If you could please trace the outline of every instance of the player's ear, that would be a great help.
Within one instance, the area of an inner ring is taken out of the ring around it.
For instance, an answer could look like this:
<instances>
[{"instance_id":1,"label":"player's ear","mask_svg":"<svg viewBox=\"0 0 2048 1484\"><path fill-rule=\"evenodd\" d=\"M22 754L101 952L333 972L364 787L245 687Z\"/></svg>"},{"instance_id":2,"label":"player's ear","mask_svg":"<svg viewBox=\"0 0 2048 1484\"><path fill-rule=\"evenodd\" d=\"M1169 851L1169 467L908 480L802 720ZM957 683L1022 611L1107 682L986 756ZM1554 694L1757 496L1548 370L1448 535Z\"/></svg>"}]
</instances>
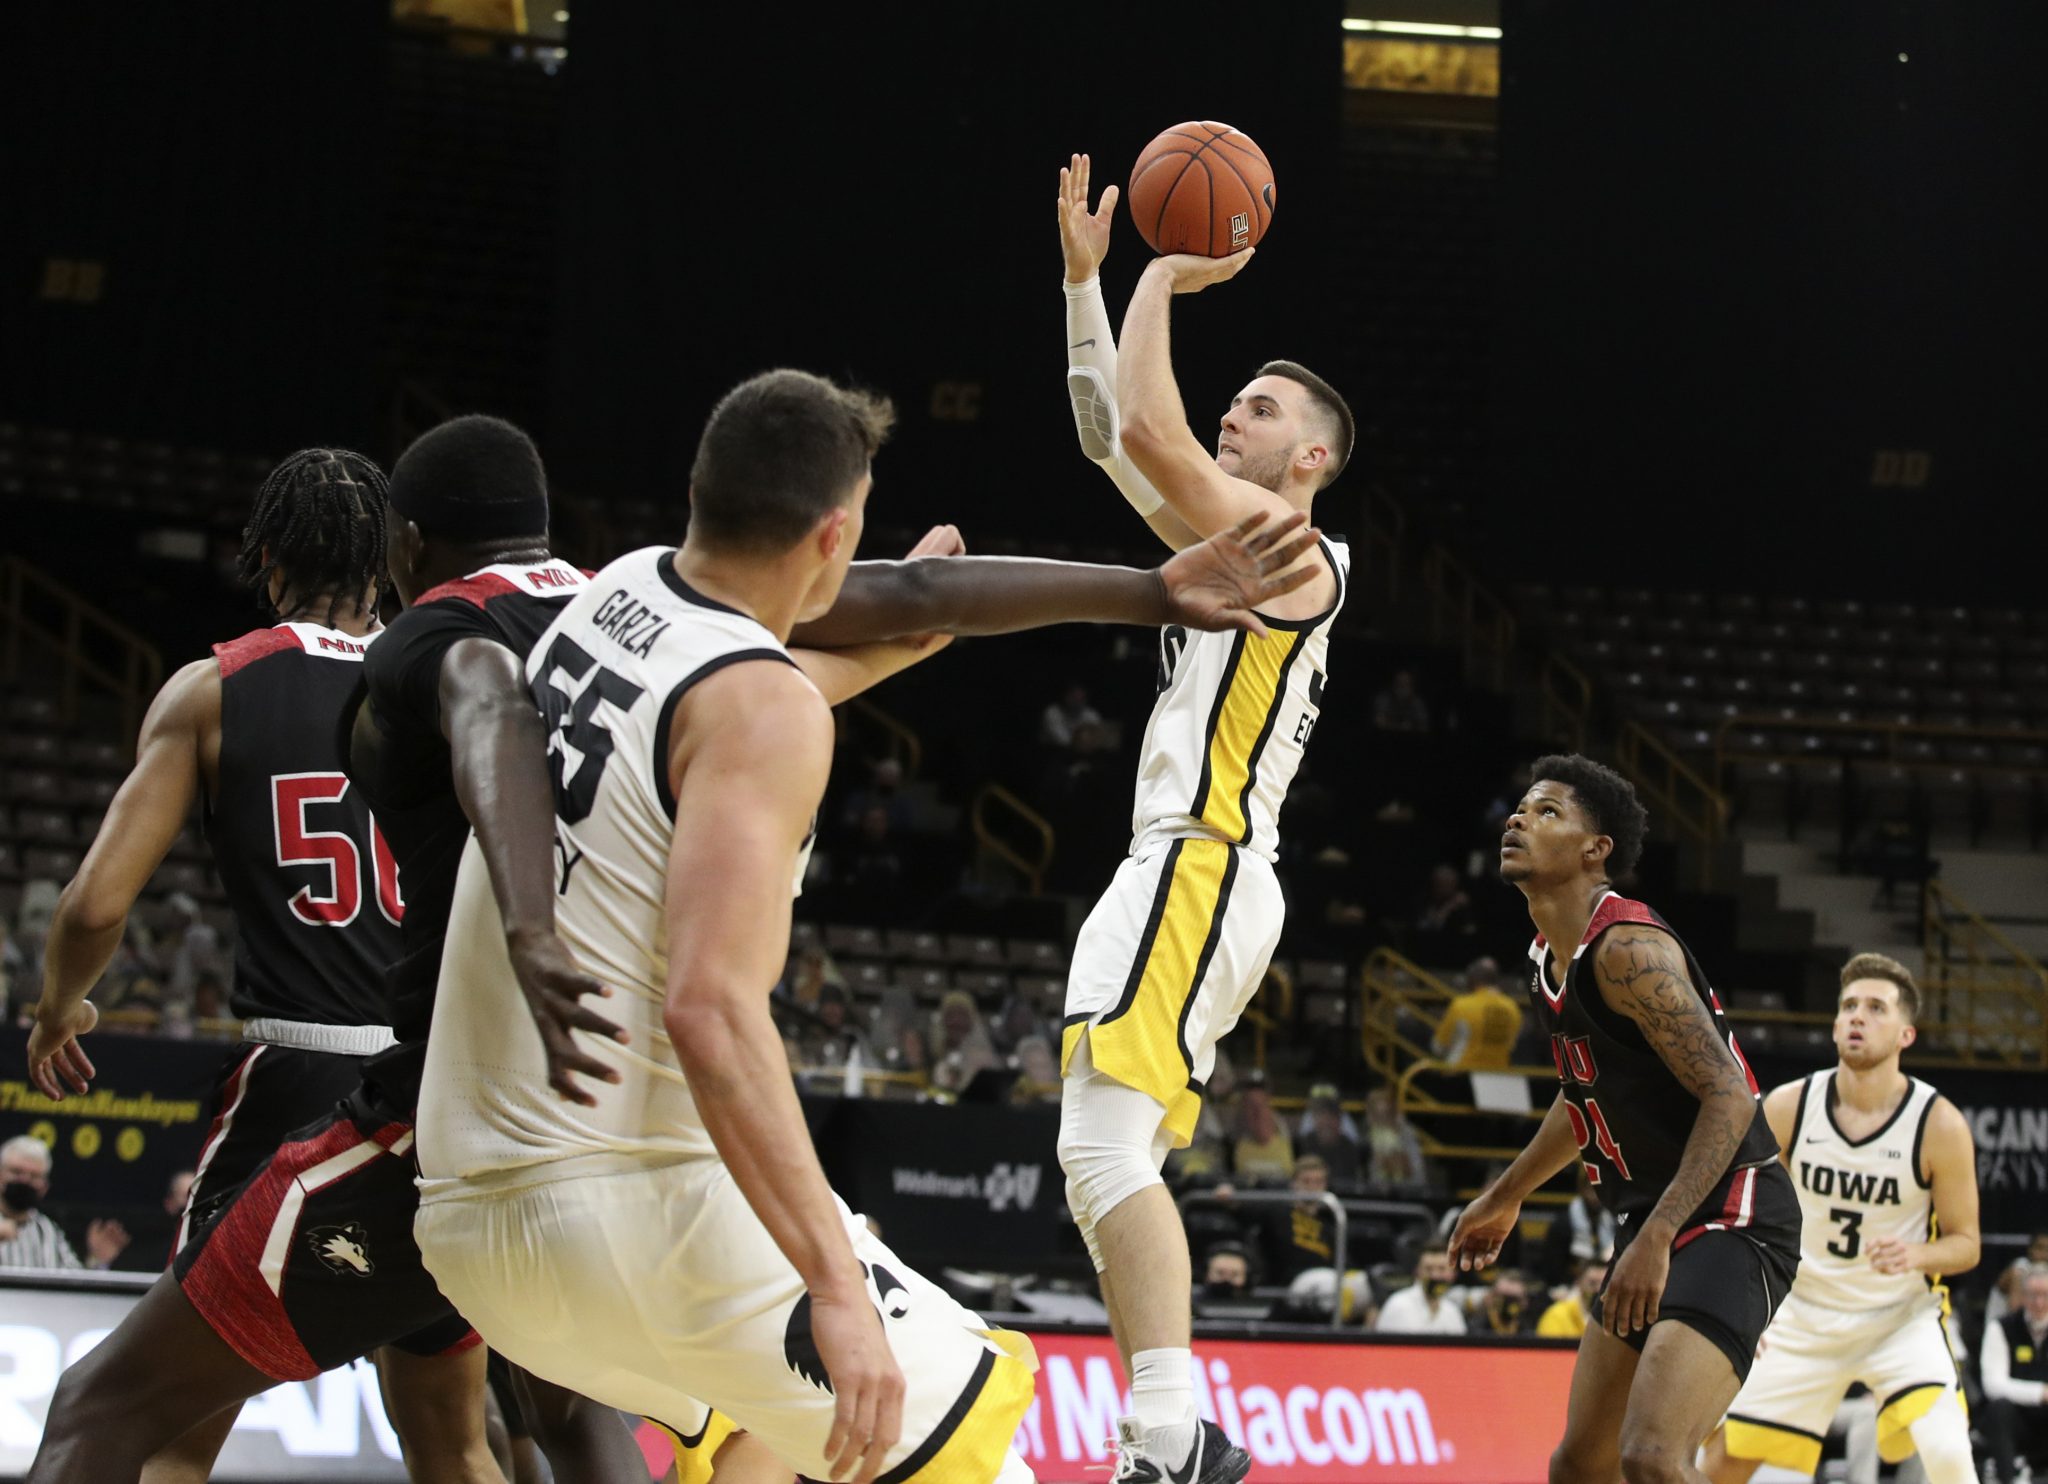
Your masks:
<instances>
[{"instance_id":1,"label":"player's ear","mask_svg":"<svg viewBox=\"0 0 2048 1484\"><path fill-rule=\"evenodd\" d=\"M1317 473L1329 463L1330 451L1326 444L1318 442L1311 442L1303 447L1295 462L1296 467L1308 473Z\"/></svg>"},{"instance_id":2,"label":"player's ear","mask_svg":"<svg viewBox=\"0 0 2048 1484\"><path fill-rule=\"evenodd\" d=\"M1902 1028L1899 1045L1902 1051L1914 1045L1917 1040L1917 1026L1908 1021Z\"/></svg>"},{"instance_id":3,"label":"player's ear","mask_svg":"<svg viewBox=\"0 0 2048 1484\"><path fill-rule=\"evenodd\" d=\"M829 561L837 556L848 535L847 526L852 512L844 505L835 505L820 517L814 529L814 536L820 556Z\"/></svg>"},{"instance_id":4,"label":"player's ear","mask_svg":"<svg viewBox=\"0 0 2048 1484\"><path fill-rule=\"evenodd\" d=\"M1614 845L1612 837L1604 835L1595 835L1586 844L1584 858L1589 865L1601 865L1608 859L1612 852Z\"/></svg>"}]
</instances>

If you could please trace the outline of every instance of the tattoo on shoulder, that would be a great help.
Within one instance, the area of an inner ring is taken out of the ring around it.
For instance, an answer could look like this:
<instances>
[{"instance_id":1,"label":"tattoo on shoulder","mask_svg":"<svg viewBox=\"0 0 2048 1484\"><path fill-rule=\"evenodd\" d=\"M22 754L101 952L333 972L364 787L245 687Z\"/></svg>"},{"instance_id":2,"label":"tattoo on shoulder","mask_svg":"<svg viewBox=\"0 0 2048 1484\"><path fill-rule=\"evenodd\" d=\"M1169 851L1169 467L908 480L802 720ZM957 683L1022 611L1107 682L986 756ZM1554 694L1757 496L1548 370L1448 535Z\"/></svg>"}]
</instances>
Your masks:
<instances>
[{"instance_id":1,"label":"tattoo on shoulder","mask_svg":"<svg viewBox=\"0 0 2048 1484\"><path fill-rule=\"evenodd\" d=\"M1635 1023L1674 1074L1700 1097L1716 1090L1736 1064L1703 1000L1691 981L1682 955L1669 935L1652 930L1616 932L1600 945L1595 965L1597 979L1608 1002Z\"/></svg>"}]
</instances>

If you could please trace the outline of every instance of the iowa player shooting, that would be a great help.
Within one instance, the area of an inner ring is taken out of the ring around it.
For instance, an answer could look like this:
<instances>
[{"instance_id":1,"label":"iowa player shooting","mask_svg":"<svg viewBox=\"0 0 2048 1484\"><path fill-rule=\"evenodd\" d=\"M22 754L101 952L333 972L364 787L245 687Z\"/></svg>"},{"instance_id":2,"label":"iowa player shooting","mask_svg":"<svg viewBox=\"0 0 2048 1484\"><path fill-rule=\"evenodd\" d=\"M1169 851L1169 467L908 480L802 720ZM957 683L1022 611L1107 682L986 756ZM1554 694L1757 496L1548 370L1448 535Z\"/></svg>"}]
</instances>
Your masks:
<instances>
[{"instance_id":1,"label":"iowa player shooting","mask_svg":"<svg viewBox=\"0 0 2048 1484\"><path fill-rule=\"evenodd\" d=\"M1705 976L1682 942L1648 906L1621 896L1611 882L1634 867L1648 818L1626 779L1581 756L1541 758L1502 838L1500 876L1525 893L1538 934L1531 948L1531 1003L1550 1039L1561 1090L1530 1146L1461 1215L1450 1241L1451 1256L1466 1271L1491 1264L1514 1229L1526 1196L1577 1160L1619 1226L1616 1254L1576 1360L1563 1439L1550 1460L1554 1484L1705 1480L1692 1461L1749 1371L1758 1338L1790 1288L1799 1253L1799 1207L1750 1075Z\"/></svg>"},{"instance_id":2,"label":"iowa player shooting","mask_svg":"<svg viewBox=\"0 0 2048 1484\"><path fill-rule=\"evenodd\" d=\"M1772 1090L1763 1106L1797 1190L1803 1217L1801 1265L1789 1297L1764 1337L1763 1350L1708 1452L1706 1468L1717 1484L1745 1484L1761 1462L1814 1475L1824 1436L1851 1383L1864 1383L1878 1403L1877 1446L1883 1460L1897 1464L1916 1451L1930 1484L1973 1484L1977 1477L1962 1386L1946 1332L1947 1277L1976 1267L1980 1254L1975 1148L1968 1122L1950 1101L1900 1068L1900 1054L1914 1043L1921 996L1910 970L1888 956L1865 952L1844 965L1833 1033L1839 1064Z\"/></svg>"},{"instance_id":3,"label":"iowa player shooting","mask_svg":"<svg viewBox=\"0 0 2048 1484\"><path fill-rule=\"evenodd\" d=\"M88 995L118 947L128 914L197 805L237 926L232 1010L243 1021L243 1039L221 1063L210 1129L172 1246L175 1259L252 1173L296 1130L326 1115L360 1080L364 1058L393 1045L382 976L398 952L402 907L394 864L360 791L349 786L335 726L380 629L376 613L385 570L386 477L370 460L348 450L311 448L287 457L262 483L244 533L239 575L277 618L177 671L153 703L142 728L135 761L53 919L29 1060L31 1078L50 1097L85 1091L94 1069L80 1041L98 1019ZM389 1380L390 1412L419 1478L458 1478L482 1431L448 1403L481 1358L439 1355L466 1327L379 1352ZM149 1484L205 1480L240 1408L187 1407L188 1430L149 1463Z\"/></svg>"}]
</instances>

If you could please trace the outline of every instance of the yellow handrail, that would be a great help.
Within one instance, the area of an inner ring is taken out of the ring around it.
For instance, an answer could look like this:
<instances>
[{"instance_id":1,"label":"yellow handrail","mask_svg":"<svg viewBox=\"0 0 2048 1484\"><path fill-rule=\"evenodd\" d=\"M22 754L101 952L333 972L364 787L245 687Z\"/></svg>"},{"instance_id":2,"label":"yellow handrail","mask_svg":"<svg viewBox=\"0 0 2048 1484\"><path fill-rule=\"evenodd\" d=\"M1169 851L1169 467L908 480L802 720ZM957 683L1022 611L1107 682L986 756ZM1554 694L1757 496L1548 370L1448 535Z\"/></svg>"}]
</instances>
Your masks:
<instances>
[{"instance_id":1,"label":"yellow handrail","mask_svg":"<svg viewBox=\"0 0 2048 1484\"><path fill-rule=\"evenodd\" d=\"M87 685L110 693L121 704L123 744L132 747L143 713L163 681L163 663L160 653L147 639L17 556L0 560L0 626L4 626L4 647L0 647L0 672L11 679L20 677L24 640L60 662L59 713L65 722L76 722L80 688Z\"/></svg>"},{"instance_id":2,"label":"yellow handrail","mask_svg":"<svg viewBox=\"0 0 2048 1484\"><path fill-rule=\"evenodd\" d=\"M1384 1078L1397 1077L1405 1062L1433 1058L1435 1048L1418 1042L1401 1030L1400 1016L1403 1009L1433 1026L1458 991L1444 980L1391 948L1379 947L1370 954L1360 974L1361 1046L1365 1061Z\"/></svg>"},{"instance_id":3,"label":"yellow handrail","mask_svg":"<svg viewBox=\"0 0 2048 1484\"><path fill-rule=\"evenodd\" d=\"M1937 1023L1952 1052L1967 1063L2048 1067L2048 968L1939 880L1928 881L1924 897L1923 931L1925 1016Z\"/></svg>"},{"instance_id":4,"label":"yellow handrail","mask_svg":"<svg viewBox=\"0 0 2048 1484\"><path fill-rule=\"evenodd\" d=\"M1617 740L1616 755L1618 766L1648 795L1653 811L1676 826L1683 835L1704 847L1721 840L1730 814L1725 796L1657 735L1636 721L1625 723ZM1700 850L1701 885L1706 887L1711 864L1709 851Z\"/></svg>"},{"instance_id":5,"label":"yellow handrail","mask_svg":"<svg viewBox=\"0 0 2048 1484\"><path fill-rule=\"evenodd\" d=\"M1594 689L1591 679L1576 665L1560 652L1553 650L1546 654L1540 674L1541 726L1546 735L1556 737L1576 752L1583 753L1592 710Z\"/></svg>"},{"instance_id":6,"label":"yellow handrail","mask_svg":"<svg viewBox=\"0 0 2048 1484\"><path fill-rule=\"evenodd\" d=\"M860 696L843 703L880 728L889 739L889 755L901 765L904 781L908 782L920 774L922 758L921 739L915 730L865 696Z\"/></svg>"},{"instance_id":7,"label":"yellow handrail","mask_svg":"<svg viewBox=\"0 0 2048 1484\"><path fill-rule=\"evenodd\" d=\"M971 812L971 823L977 839L982 846L1017 870L1028 882L1031 896L1042 894L1044 876L1053 858L1056 841L1051 823L1011 791L999 784L987 783L974 797ZM998 836L988 820L991 805L999 805L1021 820L1037 836L1038 850L1030 858Z\"/></svg>"},{"instance_id":8,"label":"yellow handrail","mask_svg":"<svg viewBox=\"0 0 2048 1484\"><path fill-rule=\"evenodd\" d=\"M1275 1030L1291 1025L1294 1013L1294 985L1291 977L1280 965L1269 965L1252 1000L1240 1017L1254 1029L1254 1064L1262 1071L1266 1069L1269 1036ZM1263 1003L1271 990L1277 1002L1270 1012Z\"/></svg>"},{"instance_id":9,"label":"yellow handrail","mask_svg":"<svg viewBox=\"0 0 2048 1484\"><path fill-rule=\"evenodd\" d=\"M1458 642L1468 678L1482 680L1497 691L1507 688L1509 667L1517 644L1518 627L1512 611L1441 545L1433 545L1424 558L1422 575L1429 602L1431 638L1439 642L1450 636Z\"/></svg>"}]
</instances>

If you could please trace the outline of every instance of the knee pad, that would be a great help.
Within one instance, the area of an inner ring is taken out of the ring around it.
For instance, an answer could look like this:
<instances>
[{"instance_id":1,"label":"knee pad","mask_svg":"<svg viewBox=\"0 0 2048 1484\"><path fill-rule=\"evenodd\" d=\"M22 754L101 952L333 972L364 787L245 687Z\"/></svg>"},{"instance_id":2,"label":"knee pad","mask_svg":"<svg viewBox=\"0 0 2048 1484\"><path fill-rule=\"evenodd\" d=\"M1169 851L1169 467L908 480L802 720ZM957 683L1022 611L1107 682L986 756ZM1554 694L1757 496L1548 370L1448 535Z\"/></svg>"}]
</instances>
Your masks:
<instances>
[{"instance_id":1,"label":"knee pad","mask_svg":"<svg viewBox=\"0 0 2048 1484\"><path fill-rule=\"evenodd\" d=\"M1126 1200L1149 1186L1164 1184L1154 1152L1163 1111L1146 1095L1111 1083L1111 1097L1084 1096L1071 1099L1062 1120L1057 1149L1066 1184L1068 1202L1099 1271L1100 1259L1094 1235L1094 1226ZM1128 1098L1115 1098L1114 1092L1126 1093ZM1133 1108L1128 1099L1142 1106Z\"/></svg>"}]
</instances>

